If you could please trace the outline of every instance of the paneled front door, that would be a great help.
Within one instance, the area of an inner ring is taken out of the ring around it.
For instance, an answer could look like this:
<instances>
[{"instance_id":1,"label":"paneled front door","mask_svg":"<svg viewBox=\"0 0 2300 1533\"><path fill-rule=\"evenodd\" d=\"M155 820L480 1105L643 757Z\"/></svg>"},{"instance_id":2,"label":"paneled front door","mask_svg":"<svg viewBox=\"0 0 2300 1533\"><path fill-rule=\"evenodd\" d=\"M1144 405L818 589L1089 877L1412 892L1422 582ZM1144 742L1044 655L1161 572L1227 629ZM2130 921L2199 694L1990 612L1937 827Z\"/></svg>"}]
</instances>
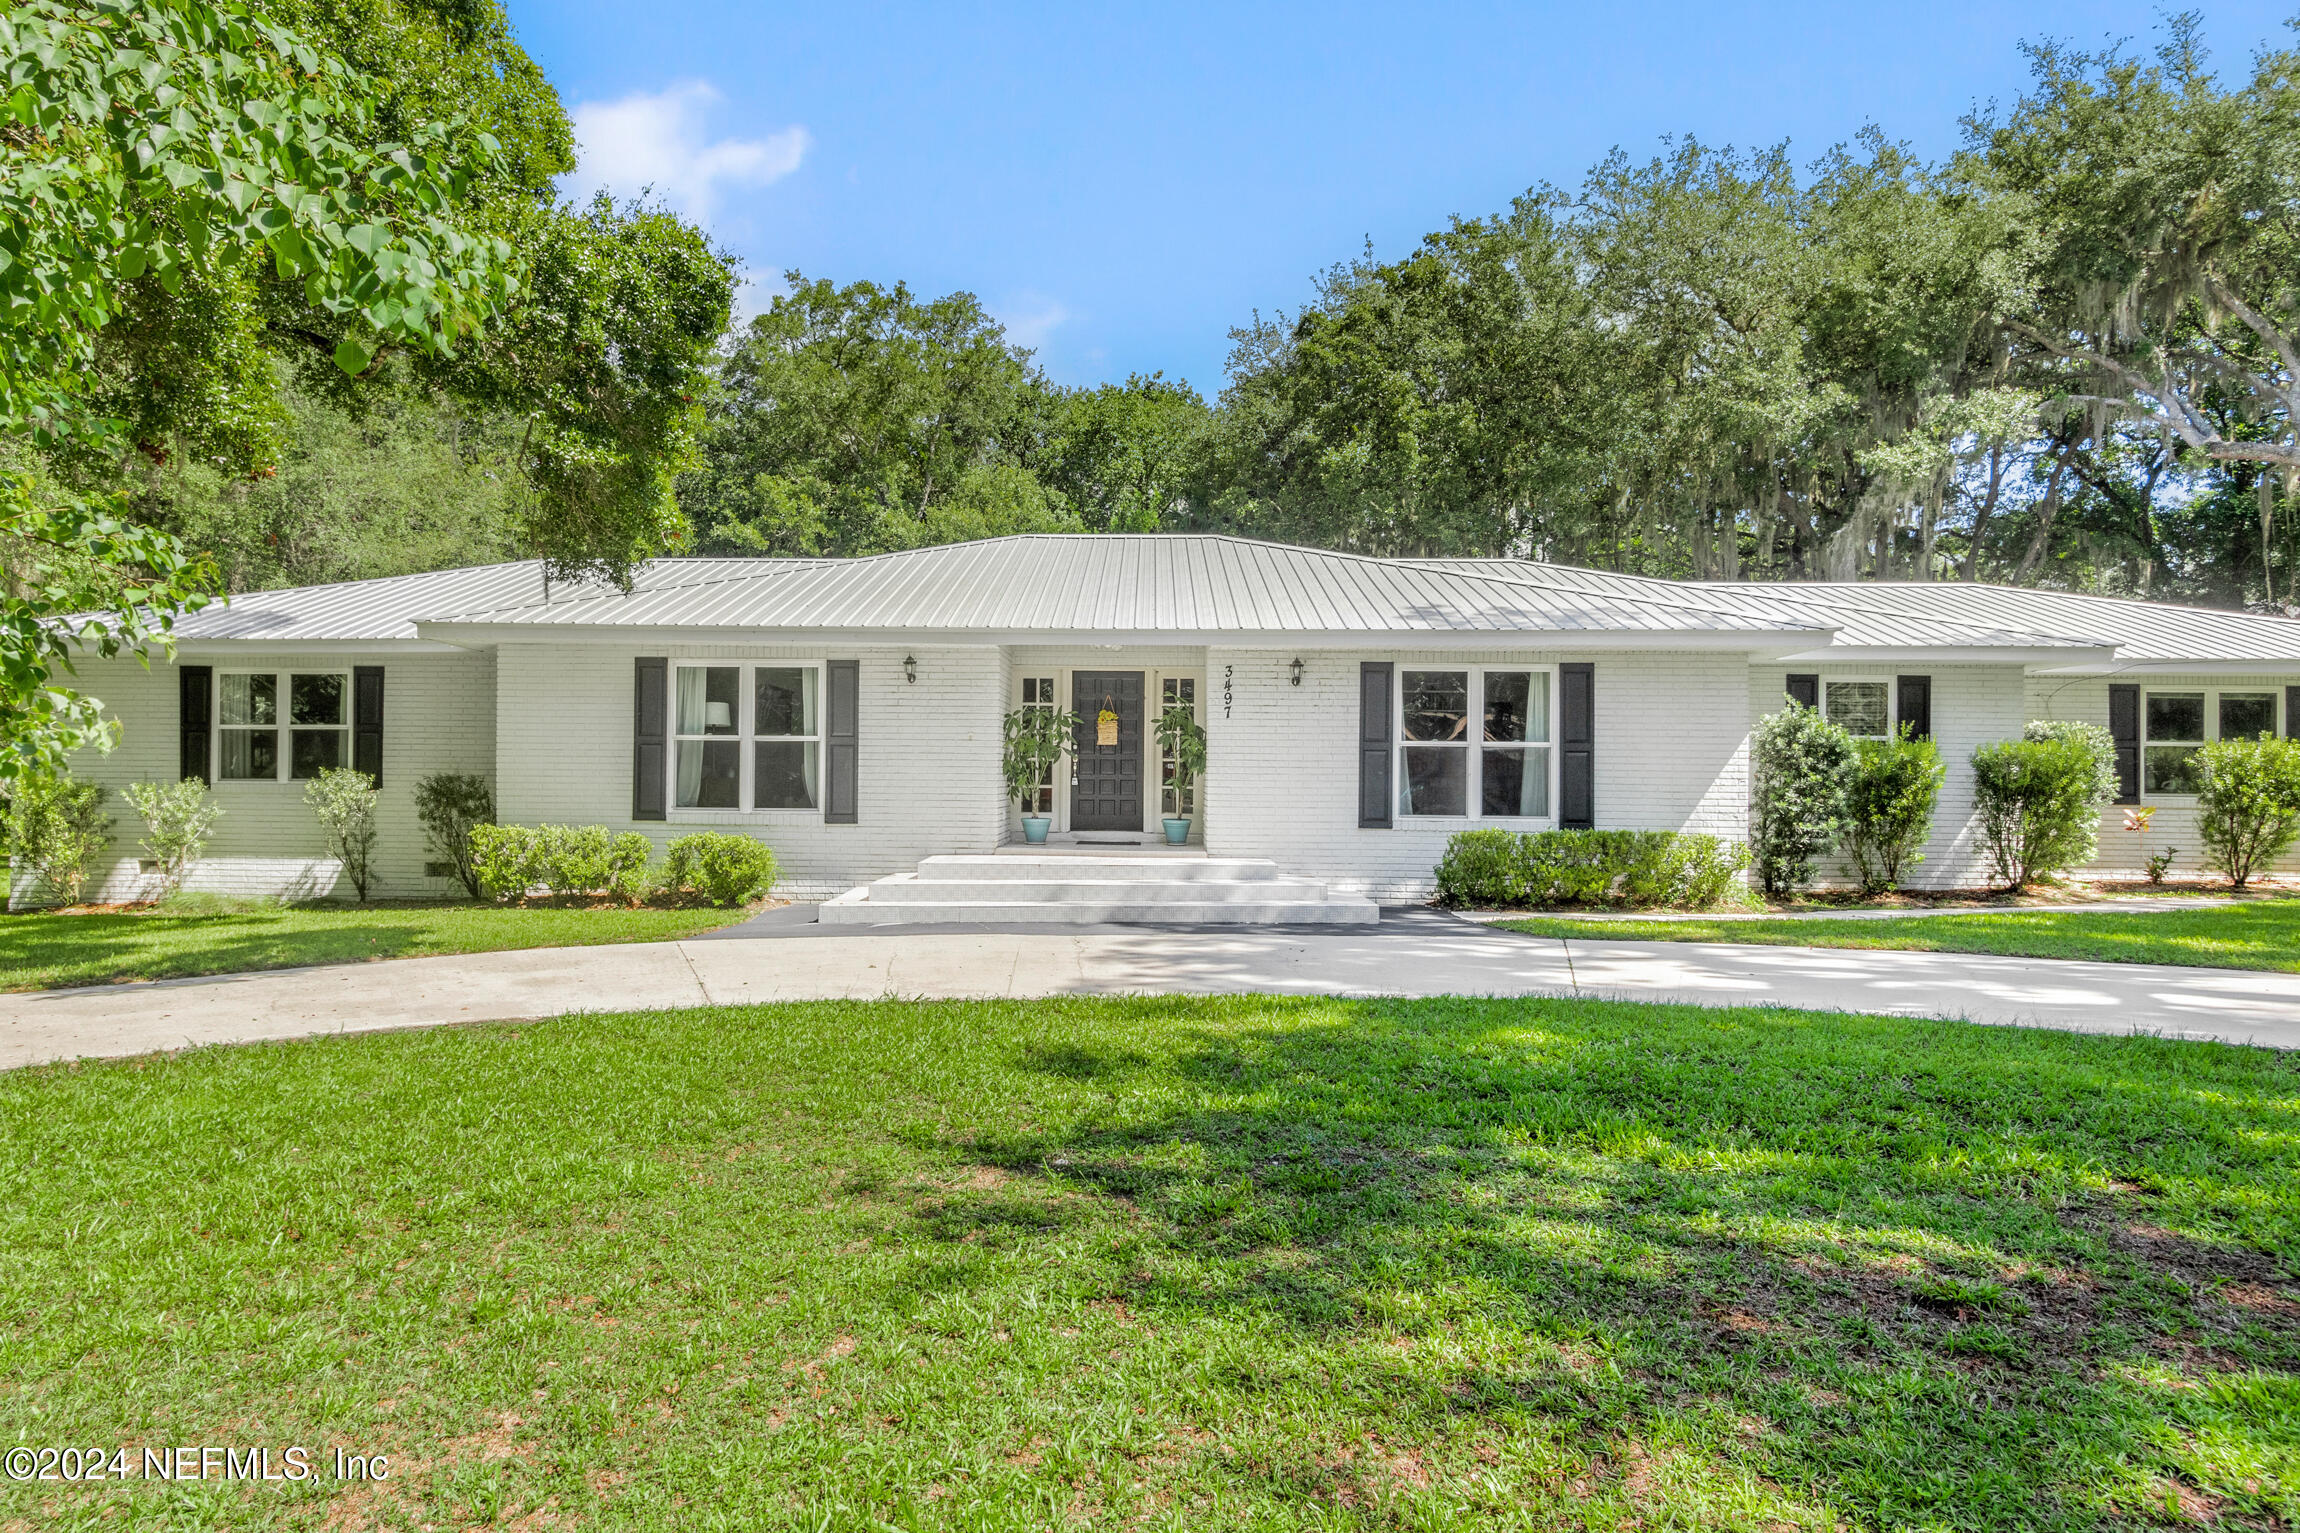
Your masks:
<instances>
[{"instance_id":1,"label":"paneled front door","mask_svg":"<svg viewBox=\"0 0 2300 1533\"><path fill-rule=\"evenodd\" d=\"M1095 672L1082 670L1073 672L1073 707L1080 720L1075 752L1070 828L1074 831L1143 831L1144 707L1144 672ZM1117 715L1115 743L1100 744L1099 715L1106 710Z\"/></svg>"}]
</instances>

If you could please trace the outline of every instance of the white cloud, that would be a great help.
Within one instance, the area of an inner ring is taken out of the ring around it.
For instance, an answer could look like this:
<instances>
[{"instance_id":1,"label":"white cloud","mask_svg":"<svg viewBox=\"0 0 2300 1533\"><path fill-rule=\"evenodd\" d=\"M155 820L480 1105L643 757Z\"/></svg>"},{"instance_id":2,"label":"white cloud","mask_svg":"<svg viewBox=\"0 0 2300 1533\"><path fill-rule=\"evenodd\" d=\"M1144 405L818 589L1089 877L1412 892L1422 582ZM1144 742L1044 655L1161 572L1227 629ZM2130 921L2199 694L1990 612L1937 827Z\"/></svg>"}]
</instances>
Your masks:
<instances>
[{"instance_id":1,"label":"white cloud","mask_svg":"<svg viewBox=\"0 0 2300 1533\"><path fill-rule=\"evenodd\" d=\"M720 94L706 82L692 80L655 94L635 93L613 101L578 104L571 113L580 150L579 165L566 185L580 196L602 189L629 197L648 187L675 209L698 222L707 222L716 209L722 188L764 187L797 171L812 141L805 128L795 125L760 139L708 138L706 118Z\"/></svg>"},{"instance_id":2,"label":"white cloud","mask_svg":"<svg viewBox=\"0 0 2300 1533\"><path fill-rule=\"evenodd\" d=\"M993 309L993 314L1005 328L1007 342L1034 350L1041 348L1053 331L1073 316L1060 301L1031 291L1024 293Z\"/></svg>"},{"instance_id":3,"label":"white cloud","mask_svg":"<svg viewBox=\"0 0 2300 1533\"><path fill-rule=\"evenodd\" d=\"M745 272L739 279L733 296L732 323L739 328L747 324L750 319L767 310L773 300L788 292L783 275L778 272L752 269Z\"/></svg>"}]
</instances>

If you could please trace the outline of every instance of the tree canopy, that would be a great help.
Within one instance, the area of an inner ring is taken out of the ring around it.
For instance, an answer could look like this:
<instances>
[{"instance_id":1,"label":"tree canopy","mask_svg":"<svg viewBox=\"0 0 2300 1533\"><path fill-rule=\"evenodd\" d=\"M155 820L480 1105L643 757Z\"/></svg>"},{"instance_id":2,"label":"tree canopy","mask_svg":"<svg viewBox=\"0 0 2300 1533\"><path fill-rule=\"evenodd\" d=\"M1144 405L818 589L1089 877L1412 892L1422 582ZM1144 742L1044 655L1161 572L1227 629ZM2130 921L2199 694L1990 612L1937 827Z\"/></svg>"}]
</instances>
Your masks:
<instances>
[{"instance_id":1,"label":"tree canopy","mask_svg":"<svg viewBox=\"0 0 2300 1533\"><path fill-rule=\"evenodd\" d=\"M672 485L694 459L703 366L727 321L734 272L701 232L651 207L559 206L553 179L573 164L569 124L551 88L515 45L494 0L282 0L255 16L190 0L24 0L0 10L11 87L0 122L0 541L7 579L0 605L0 775L53 769L72 748L109 742L99 703L64 684L75 653L140 652L214 589L214 566L176 542L194 475L259 480L276 474L305 398L354 418L385 399L518 422L510 520L519 546L564 572L623 578L637 561L677 547L683 534Z\"/></svg>"}]
</instances>

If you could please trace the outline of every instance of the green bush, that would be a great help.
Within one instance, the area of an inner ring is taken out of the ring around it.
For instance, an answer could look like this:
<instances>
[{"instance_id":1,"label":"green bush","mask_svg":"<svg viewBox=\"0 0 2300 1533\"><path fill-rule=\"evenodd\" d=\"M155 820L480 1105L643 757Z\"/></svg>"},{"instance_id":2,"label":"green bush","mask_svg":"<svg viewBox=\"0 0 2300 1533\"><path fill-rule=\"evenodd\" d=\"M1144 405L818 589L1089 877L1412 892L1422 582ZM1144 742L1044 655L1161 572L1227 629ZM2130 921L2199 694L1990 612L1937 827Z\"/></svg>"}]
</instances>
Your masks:
<instances>
[{"instance_id":1,"label":"green bush","mask_svg":"<svg viewBox=\"0 0 2300 1533\"><path fill-rule=\"evenodd\" d=\"M1922 860L1945 771L1933 742L1911 737L1904 723L1890 740L1856 740L1854 760L1846 791L1845 826L1840 848L1854 869L1862 893L1869 894L1899 887L1904 867Z\"/></svg>"},{"instance_id":2,"label":"green bush","mask_svg":"<svg viewBox=\"0 0 2300 1533\"><path fill-rule=\"evenodd\" d=\"M636 904L648 887L646 872L651 847L645 835L635 832L610 833L604 826L523 826L477 825L469 833L474 877L484 895L499 900L522 898L540 887L556 896L591 895L618 898Z\"/></svg>"},{"instance_id":3,"label":"green bush","mask_svg":"<svg viewBox=\"0 0 2300 1533\"><path fill-rule=\"evenodd\" d=\"M1745 846L1703 834L1648 831L1558 831L1519 833L1498 829L1476 829L1453 835L1436 870L1441 903L1485 907L1594 905L1706 909L1726 899L1749 864Z\"/></svg>"},{"instance_id":4,"label":"green bush","mask_svg":"<svg viewBox=\"0 0 2300 1533\"><path fill-rule=\"evenodd\" d=\"M662 883L668 893L706 897L713 905L730 908L745 905L769 892L778 874L776 858L766 845L748 836L706 831L681 837L668 844Z\"/></svg>"},{"instance_id":5,"label":"green bush","mask_svg":"<svg viewBox=\"0 0 2300 1533\"><path fill-rule=\"evenodd\" d=\"M1474 907L1505 907L1529 903L1523 846L1526 837L1520 833L1496 828L1480 828L1457 833L1451 837L1435 870L1439 900L1447 905Z\"/></svg>"},{"instance_id":6,"label":"green bush","mask_svg":"<svg viewBox=\"0 0 2300 1533\"><path fill-rule=\"evenodd\" d=\"M2208 864L2225 872L2235 887L2243 888L2251 878L2300 839L2300 740L2263 736L2253 739L2228 739L2206 745L2201 754L2202 779L2197 799L2198 829L2205 846Z\"/></svg>"},{"instance_id":7,"label":"green bush","mask_svg":"<svg viewBox=\"0 0 2300 1533\"><path fill-rule=\"evenodd\" d=\"M136 783L124 788L124 795L145 822L149 833L140 846L156 862L163 885L163 898L176 892L190 866L199 859L223 811L213 800L208 785L195 777L168 784Z\"/></svg>"},{"instance_id":8,"label":"green bush","mask_svg":"<svg viewBox=\"0 0 2300 1533\"><path fill-rule=\"evenodd\" d=\"M1781 897L1811 883L1817 858L1840 842L1846 825L1846 791L1854 759L1854 741L1845 730L1824 720L1816 710L1795 702L1758 722L1752 740L1751 850L1760 885L1769 896Z\"/></svg>"},{"instance_id":9,"label":"green bush","mask_svg":"<svg viewBox=\"0 0 2300 1533\"><path fill-rule=\"evenodd\" d=\"M454 869L454 874L473 898L483 894L473 857L471 839L473 828L493 821L495 807L487 780L474 774L442 773L429 774L418 781L413 796L418 821L424 828L429 848Z\"/></svg>"},{"instance_id":10,"label":"green bush","mask_svg":"<svg viewBox=\"0 0 2300 1533\"><path fill-rule=\"evenodd\" d=\"M2101 804L2115 792L2112 773L2105 794L2096 752L2086 739L2066 734L2044 738L1995 742L1978 747L1973 756L1976 809L1983 839L1998 877L2010 888L2021 889L2043 876L2087 861L2096 847Z\"/></svg>"},{"instance_id":11,"label":"green bush","mask_svg":"<svg viewBox=\"0 0 2300 1533\"><path fill-rule=\"evenodd\" d=\"M65 906L80 903L93 862L108 846L114 821L103 810L107 792L102 786L65 777L17 778L11 786L9 840L13 861L30 867L43 893Z\"/></svg>"},{"instance_id":12,"label":"green bush","mask_svg":"<svg viewBox=\"0 0 2300 1533\"><path fill-rule=\"evenodd\" d=\"M536 828L481 823L472 827L468 836L474 876L482 897L501 901L521 897L543 883Z\"/></svg>"},{"instance_id":13,"label":"green bush","mask_svg":"<svg viewBox=\"0 0 2300 1533\"><path fill-rule=\"evenodd\" d=\"M327 836L329 850L342 867L360 902L367 901L372 881L372 864L377 835L377 790L370 775L355 769L336 768L325 770L307 783L304 800L313 810Z\"/></svg>"},{"instance_id":14,"label":"green bush","mask_svg":"<svg viewBox=\"0 0 2300 1533\"><path fill-rule=\"evenodd\" d=\"M2024 741L2060 741L2076 744L2086 751L2092 763L2092 783L2090 794L2095 809L2069 829L2064 866L2073 867L2092 862L2098 857L2099 810L2115 801L2120 787L2116 764L2116 748L2112 735L2102 726L2072 721L2047 720L2030 722L2023 728Z\"/></svg>"}]
</instances>

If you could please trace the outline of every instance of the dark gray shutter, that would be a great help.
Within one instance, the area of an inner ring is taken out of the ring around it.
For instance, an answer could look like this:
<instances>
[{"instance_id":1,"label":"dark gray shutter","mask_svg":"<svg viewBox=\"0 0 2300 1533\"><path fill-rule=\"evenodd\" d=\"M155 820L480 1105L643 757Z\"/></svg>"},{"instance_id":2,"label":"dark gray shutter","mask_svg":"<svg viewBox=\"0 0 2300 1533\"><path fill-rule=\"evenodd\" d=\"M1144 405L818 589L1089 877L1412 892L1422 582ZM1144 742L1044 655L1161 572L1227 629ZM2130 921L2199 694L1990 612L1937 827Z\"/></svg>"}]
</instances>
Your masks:
<instances>
[{"instance_id":1,"label":"dark gray shutter","mask_svg":"<svg viewBox=\"0 0 2300 1533\"><path fill-rule=\"evenodd\" d=\"M1900 676L1896 682L1896 718L1898 724L1906 725L1911 738L1923 740L1932 737L1930 676Z\"/></svg>"},{"instance_id":2,"label":"dark gray shutter","mask_svg":"<svg viewBox=\"0 0 2300 1533\"><path fill-rule=\"evenodd\" d=\"M382 787L384 704L384 668L380 666L353 666L353 715L352 764L354 769L368 775L376 787Z\"/></svg>"},{"instance_id":3,"label":"dark gray shutter","mask_svg":"<svg viewBox=\"0 0 2300 1533\"><path fill-rule=\"evenodd\" d=\"M2140 801L2140 688L2135 684L2110 684L2109 689L2109 729L2114 743L2118 784L2117 804L2134 804Z\"/></svg>"},{"instance_id":4,"label":"dark gray shutter","mask_svg":"<svg viewBox=\"0 0 2300 1533\"><path fill-rule=\"evenodd\" d=\"M666 771L668 712L668 658L642 657L635 659L635 697L632 819L661 821L666 819Z\"/></svg>"},{"instance_id":5,"label":"dark gray shutter","mask_svg":"<svg viewBox=\"0 0 2300 1533\"><path fill-rule=\"evenodd\" d=\"M1358 823L1361 828L1392 828L1394 806L1392 731L1393 664L1389 662L1361 662L1361 687L1359 769L1360 798Z\"/></svg>"},{"instance_id":6,"label":"dark gray shutter","mask_svg":"<svg viewBox=\"0 0 2300 1533\"><path fill-rule=\"evenodd\" d=\"M859 822L857 775L858 755L858 732L859 662L852 660L828 661L825 716L826 749L824 822L832 824L854 824Z\"/></svg>"},{"instance_id":7,"label":"dark gray shutter","mask_svg":"<svg viewBox=\"0 0 2300 1533\"><path fill-rule=\"evenodd\" d=\"M1816 674L1793 674L1786 677L1786 693L1790 700L1809 708L1818 708L1820 703L1820 677Z\"/></svg>"},{"instance_id":8,"label":"dark gray shutter","mask_svg":"<svg viewBox=\"0 0 2300 1533\"><path fill-rule=\"evenodd\" d=\"M1593 664L1584 662L1560 664L1559 739L1561 748L1559 826L1566 829L1594 829L1594 727Z\"/></svg>"},{"instance_id":9,"label":"dark gray shutter","mask_svg":"<svg viewBox=\"0 0 2300 1533\"><path fill-rule=\"evenodd\" d=\"M195 778L212 786L211 760L213 673L210 666L179 666L180 778Z\"/></svg>"},{"instance_id":10,"label":"dark gray shutter","mask_svg":"<svg viewBox=\"0 0 2300 1533\"><path fill-rule=\"evenodd\" d=\"M2288 738L2300 739L2300 686L2288 686L2285 691L2285 732Z\"/></svg>"}]
</instances>

